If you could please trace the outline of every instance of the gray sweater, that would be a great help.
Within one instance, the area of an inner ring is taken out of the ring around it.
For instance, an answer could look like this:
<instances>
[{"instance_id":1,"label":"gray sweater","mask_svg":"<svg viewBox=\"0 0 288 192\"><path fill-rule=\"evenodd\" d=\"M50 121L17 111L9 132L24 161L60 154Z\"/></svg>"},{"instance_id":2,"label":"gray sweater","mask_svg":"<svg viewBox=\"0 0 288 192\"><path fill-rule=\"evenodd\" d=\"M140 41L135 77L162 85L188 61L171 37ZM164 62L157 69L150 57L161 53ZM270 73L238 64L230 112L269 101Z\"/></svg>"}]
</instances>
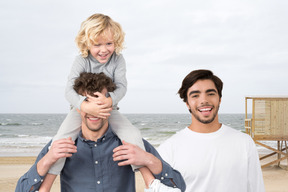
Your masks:
<instances>
[{"instance_id":1,"label":"gray sweater","mask_svg":"<svg viewBox=\"0 0 288 192\"><path fill-rule=\"evenodd\" d=\"M117 108L118 102L123 98L126 93L127 89L126 68L126 63L124 58L122 54L118 55L114 52L108 62L104 64L99 63L93 56L89 54L88 57L84 58L80 55L75 58L70 74L69 74L65 92L66 99L75 107L80 108L81 104L86 97L79 95L74 91L73 87L75 79L79 77L81 72L87 72L98 73L102 72L112 79L115 84L116 84L116 88L114 92L109 92L111 98L113 103L113 108Z\"/></svg>"}]
</instances>

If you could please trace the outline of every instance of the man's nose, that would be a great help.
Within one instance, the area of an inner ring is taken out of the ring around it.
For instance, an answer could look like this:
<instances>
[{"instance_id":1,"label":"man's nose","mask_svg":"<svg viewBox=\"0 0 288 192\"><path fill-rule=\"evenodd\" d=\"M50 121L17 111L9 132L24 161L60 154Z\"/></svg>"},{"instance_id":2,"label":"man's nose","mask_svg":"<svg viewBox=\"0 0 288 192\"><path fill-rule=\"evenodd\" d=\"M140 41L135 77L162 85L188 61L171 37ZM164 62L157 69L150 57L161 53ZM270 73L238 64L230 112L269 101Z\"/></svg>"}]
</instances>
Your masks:
<instances>
[{"instance_id":1,"label":"man's nose","mask_svg":"<svg viewBox=\"0 0 288 192\"><path fill-rule=\"evenodd\" d=\"M201 104L207 104L208 102L208 96L205 94L201 95L200 97L201 101L200 99Z\"/></svg>"}]
</instances>

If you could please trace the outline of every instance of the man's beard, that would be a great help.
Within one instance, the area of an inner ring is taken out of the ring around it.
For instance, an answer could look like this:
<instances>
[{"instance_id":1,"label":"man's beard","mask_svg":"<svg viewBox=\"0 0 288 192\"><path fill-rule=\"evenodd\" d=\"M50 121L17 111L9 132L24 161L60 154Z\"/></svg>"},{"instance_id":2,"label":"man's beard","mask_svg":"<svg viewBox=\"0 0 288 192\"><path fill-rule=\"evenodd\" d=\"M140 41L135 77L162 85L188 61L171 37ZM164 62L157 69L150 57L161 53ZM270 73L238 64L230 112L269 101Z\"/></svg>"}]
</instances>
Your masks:
<instances>
[{"instance_id":1,"label":"man's beard","mask_svg":"<svg viewBox=\"0 0 288 192\"><path fill-rule=\"evenodd\" d=\"M194 111L190 109L189 111L190 111L194 118L198 120L200 122L204 124L208 124L214 121L218 113L219 108L219 104L217 107L214 107L215 112L213 114L212 118L205 120L206 119L201 119L199 115L196 115L198 114Z\"/></svg>"},{"instance_id":2,"label":"man's beard","mask_svg":"<svg viewBox=\"0 0 288 192\"><path fill-rule=\"evenodd\" d=\"M89 125L87 121L87 117L85 120L85 124L88 129L93 132L99 132L97 131L102 130L100 129L104 126L105 122L103 119L101 122L102 123L97 126L99 127L93 128L90 126Z\"/></svg>"}]
</instances>

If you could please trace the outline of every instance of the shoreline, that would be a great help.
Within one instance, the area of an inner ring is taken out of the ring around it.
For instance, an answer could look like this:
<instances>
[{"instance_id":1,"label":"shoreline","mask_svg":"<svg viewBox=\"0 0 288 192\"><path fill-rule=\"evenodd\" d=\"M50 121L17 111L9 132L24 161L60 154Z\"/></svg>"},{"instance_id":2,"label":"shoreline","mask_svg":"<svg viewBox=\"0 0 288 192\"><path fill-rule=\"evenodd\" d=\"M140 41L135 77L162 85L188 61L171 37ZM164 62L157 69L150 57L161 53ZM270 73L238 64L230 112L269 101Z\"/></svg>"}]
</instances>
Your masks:
<instances>
[{"instance_id":1,"label":"shoreline","mask_svg":"<svg viewBox=\"0 0 288 192\"><path fill-rule=\"evenodd\" d=\"M32 165L36 159L36 156L12 156L8 157L0 157L0 192L14 191L18 180ZM274 165L264 168L262 168L263 175L266 192L288 192L288 179L287 160L281 161L282 168ZM136 174L136 192L144 192L144 183L141 176L138 171ZM60 181L58 176L50 192L60 192Z\"/></svg>"}]
</instances>

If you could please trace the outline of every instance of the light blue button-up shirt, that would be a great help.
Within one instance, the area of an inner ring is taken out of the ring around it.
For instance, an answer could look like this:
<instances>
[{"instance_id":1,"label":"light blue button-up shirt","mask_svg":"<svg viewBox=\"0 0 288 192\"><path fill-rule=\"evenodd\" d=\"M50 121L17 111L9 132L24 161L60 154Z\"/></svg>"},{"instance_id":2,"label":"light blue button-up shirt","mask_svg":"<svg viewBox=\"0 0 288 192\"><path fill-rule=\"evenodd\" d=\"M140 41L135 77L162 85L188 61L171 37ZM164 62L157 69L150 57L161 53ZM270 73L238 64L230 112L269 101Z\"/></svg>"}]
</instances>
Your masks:
<instances>
[{"instance_id":1,"label":"light blue button-up shirt","mask_svg":"<svg viewBox=\"0 0 288 192\"><path fill-rule=\"evenodd\" d=\"M77 152L71 157L66 159L66 162L60 176L61 184L61 191L64 192L135 192L135 176L131 166L117 166L118 162L114 162L112 157L113 153L113 149L122 144L120 140L112 131L109 127L106 133L100 138L96 142L83 139L81 131L75 142L77 147ZM183 191L185 190L185 183L180 173L172 168L166 162L162 160L155 148L144 139L144 144L147 152L150 152L162 161L163 168L161 173L154 176L163 183L170 186L176 186ZM37 163L48 151L48 147L51 143L48 143L39 154L35 163L28 172L23 175L19 180L15 192L37 191L42 183L44 177L40 176L37 171Z\"/></svg>"}]
</instances>

